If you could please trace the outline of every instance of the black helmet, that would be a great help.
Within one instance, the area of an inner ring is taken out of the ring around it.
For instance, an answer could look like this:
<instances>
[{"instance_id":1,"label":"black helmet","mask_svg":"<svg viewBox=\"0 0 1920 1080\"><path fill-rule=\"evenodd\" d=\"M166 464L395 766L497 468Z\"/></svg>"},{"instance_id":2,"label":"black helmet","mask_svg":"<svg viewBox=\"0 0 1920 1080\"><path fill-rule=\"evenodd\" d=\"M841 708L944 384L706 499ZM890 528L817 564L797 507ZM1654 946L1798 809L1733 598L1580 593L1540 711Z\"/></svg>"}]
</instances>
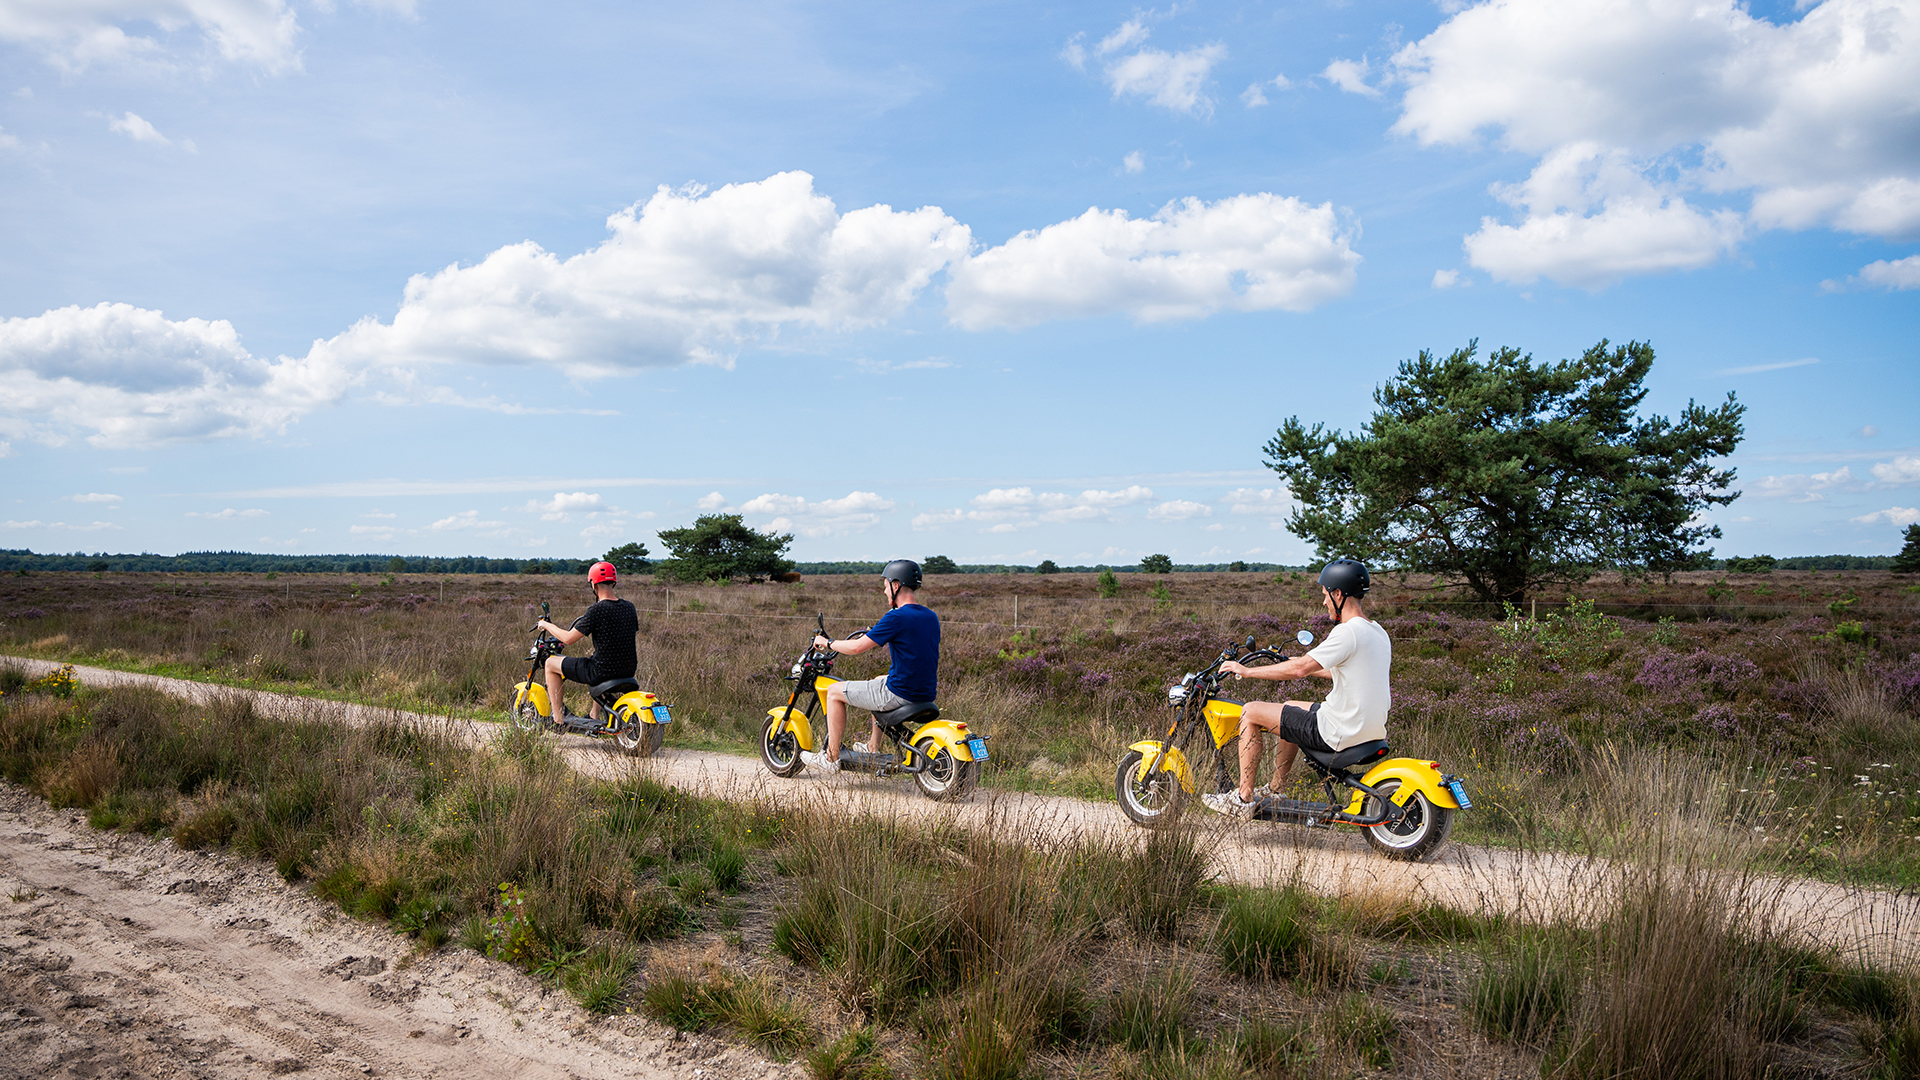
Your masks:
<instances>
[{"instance_id":1,"label":"black helmet","mask_svg":"<svg viewBox=\"0 0 1920 1080\"><path fill-rule=\"evenodd\" d=\"M900 583L908 590L917 590L921 586L923 579L920 565L910 560L898 559L886 564L881 573L882 578Z\"/></svg>"},{"instance_id":2,"label":"black helmet","mask_svg":"<svg viewBox=\"0 0 1920 1080\"><path fill-rule=\"evenodd\" d=\"M1363 598L1370 589L1370 574L1364 563L1351 558L1339 558L1327 564L1319 575L1318 584L1329 591L1340 591L1344 597Z\"/></svg>"}]
</instances>

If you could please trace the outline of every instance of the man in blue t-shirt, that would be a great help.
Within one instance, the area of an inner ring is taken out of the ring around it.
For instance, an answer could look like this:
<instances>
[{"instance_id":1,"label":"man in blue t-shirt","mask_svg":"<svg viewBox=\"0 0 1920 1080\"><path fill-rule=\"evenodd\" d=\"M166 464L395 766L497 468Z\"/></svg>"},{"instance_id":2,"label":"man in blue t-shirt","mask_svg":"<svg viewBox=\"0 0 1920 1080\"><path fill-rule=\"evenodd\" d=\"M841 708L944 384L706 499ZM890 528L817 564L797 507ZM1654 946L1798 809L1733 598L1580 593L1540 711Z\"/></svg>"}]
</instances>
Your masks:
<instances>
[{"instance_id":1,"label":"man in blue t-shirt","mask_svg":"<svg viewBox=\"0 0 1920 1080\"><path fill-rule=\"evenodd\" d=\"M827 747L824 752L802 752L802 760L809 766L832 774L840 769L839 757L849 704L878 714L914 703L935 701L941 622L936 614L916 602L916 591L923 579L919 565L906 559L888 563L880 576L891 610L862 636L836 641L816 634L814 647L857 656L885 644L890 650L890 666L887 675L870 680L834 683L827 689L825 711L828 723ZM881 744L879 723L873 720L869 741L854 749L877 751Z\"/></svg>"}]
</instances>

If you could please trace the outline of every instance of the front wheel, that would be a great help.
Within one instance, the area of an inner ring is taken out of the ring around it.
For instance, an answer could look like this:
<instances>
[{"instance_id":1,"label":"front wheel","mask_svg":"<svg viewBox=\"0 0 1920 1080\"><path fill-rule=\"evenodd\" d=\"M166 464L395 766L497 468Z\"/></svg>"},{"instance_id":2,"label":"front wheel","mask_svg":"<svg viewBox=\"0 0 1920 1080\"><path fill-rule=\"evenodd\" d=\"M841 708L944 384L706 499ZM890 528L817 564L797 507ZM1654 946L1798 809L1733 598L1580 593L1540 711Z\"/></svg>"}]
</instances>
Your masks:
<instances>
[{"instance_id":1,"label":"front wheel","mask_svg":"<svg viewBox=\"0 0 1920 1080\"><path fill-rule=\"evenodd\" d=\"M1135 824L1150 828L1162 827L1171 823L1178 814L1186 793L1176 773L1159 767L1150 774L1145 772L1146 758L1142 751L1135 750L1126 755L1120 762L1115 775L1116 796L1124 813Z\"/></svg>"},{"instance_id":2,"label":"front wheel","mask_svg":"<svg viewBox=\"0 0 1920 1080\"><path fill-rule=\"evenodd\" d=\"M546 722L547 718L539 713L530 693L521 695L509 711L508 720L521 731L531 732L540 729Z\"/></svg>"},{"instance_id":3,"label":"front wheel","mask_svg":"<svg viewBox=\"0 0 1920 1080\"><path fill-rule=\"evenodd\" d=\"M791 777L799 771L802 765L797 737L792 728L786 725L782 719L769 716L764 725L760 741L760 749L763 762L772 774L781 777Z\"/></svg>"},{"instance_id":4,"label":"front wheel","mask_svg":"<svg viewBox=\"0 0 1920 1080\"><path fill-rule=\"evenodd\" d=\"M974 761L962 761L956 758L948 748L930 737L915 745L916 752L925 759L925 769L913 774L916 782L923 794L936 801L954 801L967 797L977 784L979 764Z\"/></svg>"},{"instance_id":5,"label":"front wheel","mask_svg":"<svg viewBox=\"0 0 1920 1080\"><path fill-rule=\"evenodd\" d=\"M663 742L664 732L662 725L644 721L630 709L623 709L619 716L619 726L615 734L616 744L628 754L640 757L650 757L659 750Z\"/></svg>"},{"instance_id":6,"label":"front wheel","mask_svg":"<svg viewBox=\"0 0 1920 1080\"><path fill-rule=\"evenodd\" d=\"M1366 838L1375 850L1389 858L1418 862L1431 858L1448 840L1453 822L1453 810L1434 806L1423 792L1416 790L1405 806L1406 814L1399 823L1389 822L1366 828ZM1390 797L1403 783L1397 777L1376 784L1376 789ZM1367 817L1383 812L1380 800L1369 795L1362 807Z\"/></svg>"}]
</instances>

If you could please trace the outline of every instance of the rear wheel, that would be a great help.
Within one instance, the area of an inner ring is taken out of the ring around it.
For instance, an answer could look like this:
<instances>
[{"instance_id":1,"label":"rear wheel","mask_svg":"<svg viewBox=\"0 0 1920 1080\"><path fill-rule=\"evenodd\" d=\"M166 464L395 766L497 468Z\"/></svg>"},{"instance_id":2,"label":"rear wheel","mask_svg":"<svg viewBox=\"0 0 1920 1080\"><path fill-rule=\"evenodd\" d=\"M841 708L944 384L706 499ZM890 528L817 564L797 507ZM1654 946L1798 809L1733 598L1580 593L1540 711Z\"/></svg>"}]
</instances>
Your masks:
<instances>
[{"instance_id":1,"label":"rear wheel","mask_svg":"<svg viewBox=\"0 0 1920 1080\"><path fill-rule=\"evenodd\" d=\"M1416 789L1405 805L1405 815L1399 823L1389 822L1365 829L1368 842L1381 854L1394 859L1419 862L1430 858L1448 841L1453 821L1453 810L1434 806L1423 792ZM1397 778L1390 778L1374 786L1390 798L1403 783ZM1369 795L1362 807L1368 817L1382 812L1381 801Z\"/></svg>"},{"instance_id":2,"label":"rear wheel","mask_svg":"<svg viewBox=\"0 0 1920 1080\"><path fill-rule=\"evenodd\" d=\"M547 722L547 718L541 715L534 703L531 694L525 694L518 699L508 713L508 719L517 729L530 732L539 729Z\"/></svg>"},{"instance_id":3,"label":"rear wheel","mask_svg":"<svg viewBox=\"0 0 1920 1080\"><path fill-rule=\"evenodd\" d=\"M1136 749L1128 753L1120 762L1115 775L1115 788L1118 801L1125 815L1136 824L1150 828L1165 827L1176 819L1187 797L1177 773L1157 764L1152 773L1147 772L1147 756Z\"/></svg>"},{"instance_id":4,"label":"rear wheel","mask_svg":"<svg viewBox=\"0 0 1920 1080\"><path fill-rule=\"evenodd\" d=\"M632 709L622 709L618 715L619 725L615 734L615 742L628 754L641 757L649 757L658 751L663 742L664 730L662 725L643 721Z\"/></svg>"},{"instance_id":5,"label":"rear wheel","mask_svg":"<svg viewBox=\"0 0 1920 1080\"><path fill-rule=\"evenodd\" d=\"M925 759L925 769L912 775L923 794L936 801L951 801L966 798L978 782L978 762L960 760L946 747L930 736L915 745L916 752Z\"/></svg>"},{"instance_id":6,"label":"rear wheel","mask_svg":"<svg viewBox=\"0 0 1920 1080\"><path fill-rule=\"evenodd\" d=\"M760 744L762 761L773 775L790 778L799 771L802 765L797 737L791 727L784 724L780 719L769 716L763 728ZM783 729L776 732L776 727Z\"/></svg>"}]
</instances>

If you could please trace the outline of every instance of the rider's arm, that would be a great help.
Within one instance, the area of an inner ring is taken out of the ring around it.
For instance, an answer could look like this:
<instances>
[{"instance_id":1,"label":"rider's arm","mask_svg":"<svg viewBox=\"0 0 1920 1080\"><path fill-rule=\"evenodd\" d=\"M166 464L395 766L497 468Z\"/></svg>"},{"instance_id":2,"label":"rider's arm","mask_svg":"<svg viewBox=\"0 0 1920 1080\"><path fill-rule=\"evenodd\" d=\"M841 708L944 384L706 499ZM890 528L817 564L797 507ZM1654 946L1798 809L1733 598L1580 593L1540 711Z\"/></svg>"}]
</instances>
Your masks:
<instances>
[{"instance_id":1,"label":"rider's arm","mask_svg":"<svg viewBox=\"0 0 1920 1080\"><path fill-rule=\"evenodd\" d=\"M831 640L821 635L816 635L814 643L815 649L828 649L843 655L861 655L877 647L880 644L870 637L863 637L840 640Z\"/></svg>"},{"instance_id":2,"label":"rider's arm","mask_svg":"<svg viewBox=\"0 0 1920 1080\"><path fill-rule=\"evenodd\" d=\"M1314 658L1309 654L1291 658L1280 663L1254 668L1250 668L1235 661L1226 661L1221 664L1221 671L1252 679L1283 681L1313 676L1331 678L1330 673Z\"/></svg>"},{"instance_id":3,"label":"rider's arm","mask_svg":"<svg viewBox=\"0 0 1920 1080\"><path fill-rule=\"evenodd\" d=\"M584 632L571 628L562 628L542 618L537 625L565 645L571 645L586 636Z\"/></svg>"}]
</instances>

